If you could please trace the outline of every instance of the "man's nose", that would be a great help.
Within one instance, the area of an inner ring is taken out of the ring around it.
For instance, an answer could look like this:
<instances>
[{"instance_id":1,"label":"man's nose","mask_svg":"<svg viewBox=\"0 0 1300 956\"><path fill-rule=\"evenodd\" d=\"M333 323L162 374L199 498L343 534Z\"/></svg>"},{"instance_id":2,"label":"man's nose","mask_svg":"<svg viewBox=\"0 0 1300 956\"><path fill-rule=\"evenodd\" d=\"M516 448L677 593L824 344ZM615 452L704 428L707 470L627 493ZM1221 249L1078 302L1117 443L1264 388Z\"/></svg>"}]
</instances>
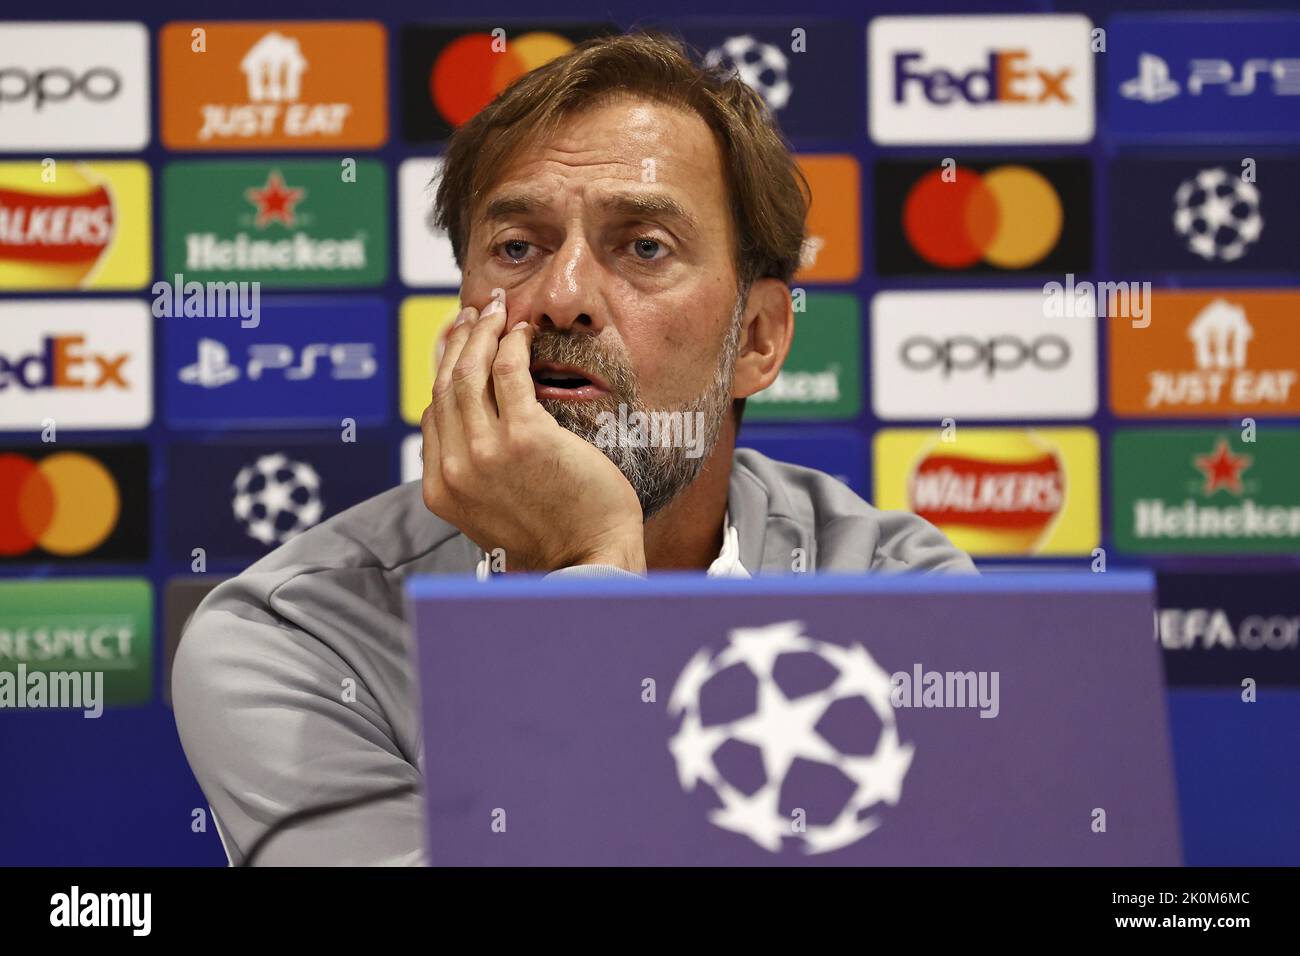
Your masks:
<instances>
[{"instance_id":1,"label":"man's nose","mask_svg":"<svg viewBox=\"0 0 1300 956\"><path fill-rule=\"evenodd\" d=\"M604 326L604 311L599 300L600 266L590 246L581 234L571 233L552 258L542 276L541 296L536 309L540 325L549 324L558 329L568 331L574 329L596 333Z\"/></svg>"}]
</instances>

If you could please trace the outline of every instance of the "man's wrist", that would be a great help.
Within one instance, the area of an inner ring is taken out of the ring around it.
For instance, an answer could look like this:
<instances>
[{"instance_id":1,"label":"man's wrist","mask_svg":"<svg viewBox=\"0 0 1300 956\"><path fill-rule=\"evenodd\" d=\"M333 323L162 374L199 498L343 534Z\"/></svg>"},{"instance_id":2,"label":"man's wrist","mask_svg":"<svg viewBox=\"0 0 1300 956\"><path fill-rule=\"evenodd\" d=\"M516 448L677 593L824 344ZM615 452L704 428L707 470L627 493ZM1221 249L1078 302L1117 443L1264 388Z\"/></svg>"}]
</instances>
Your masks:
<instances>
[{"instance_id":1,"label":"man's wrist","mask_svg":"<svg viewBox=\"0 0 1300 956\"><path fill-rule=\"evenodd\" d=\"M566 563L568 566L591 565L606 565L620 568L644 576L647 571L644 550L644 542L640 527L634 532L627 532L578 555Z\"/></svg>"}]
</instances>

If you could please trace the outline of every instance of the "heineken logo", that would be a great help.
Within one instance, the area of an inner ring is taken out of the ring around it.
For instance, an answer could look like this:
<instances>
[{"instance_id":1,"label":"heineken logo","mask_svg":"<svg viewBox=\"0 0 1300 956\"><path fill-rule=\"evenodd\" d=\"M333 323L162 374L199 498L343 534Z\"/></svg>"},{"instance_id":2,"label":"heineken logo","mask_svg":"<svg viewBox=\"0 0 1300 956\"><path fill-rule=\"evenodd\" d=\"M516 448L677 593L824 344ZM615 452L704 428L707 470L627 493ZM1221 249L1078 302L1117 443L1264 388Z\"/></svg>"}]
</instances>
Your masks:
<instances>
[{"instance_id":1,"label":"heineken logo","mask_svg":"<svg viewBox=\"0 0 1300 956\"><path fill-rule=\"evenodd\" d=\"M367 266L365 233L343 240L318 240L300 232L290 238L277 240L258 239L241 232L227 240L213 233L192 234L186 237L185 272L228 270L259 271L322 271L364 270Z\"/></svg>"},{"instance_id":2,"label":"heineken logo","mask_svg":"<svg viewBox=\"0 0 1300 956\"><path fill-rule=\"evenodd\" d=\"M1237 495L1244 494L1241 478L1243 472L1250 467L1252 460L1250 456L1233 454L1225 438L1220 438L1213 452L1209 454L1196 456L1194 460L1195 466L1202 471L1205 477L1204 495L1209 496L1221 487Z\"/></svg>"},{"instance_id":3,"label":"heineken logo","mask_svg":"<svg viewBox=\"0 0 1300 956\"><path fill-rule=\"evenodd\" d=\"M1300 536L1300 507L1262 507L1250 500L1232 506L1206 506L1189 499L1172 506L1161 500L1143 499L1136 502L1134 508L1137 538L1147 540L1163 539L1180 540L1213 539L1240 540L1263 538L1288 539Z\"/></svg>"},{"instance_id":4,"label":"heineken logo","mask_svg":"<svg viewBox=\"0 0 1300 956\"><path fill-rule=\"evenodd\" d=\"M243 195L257 208L255 226L260 229L264 228L273 221L278 221L288 227L293 227L296 221L294 208L306 196L306 190L301 188L288 188L280 171L277 169L270 172L264 185L259 188L248 188Z\"/></svg>"},{"instance_id":5,"label":"heineken logo","mask_svg":"<svg viewBox=\"0 0 1300 956\"><path fill-rule=\"evenodd\" d=\"M338 160L281 161L272 165L256 161L201 161L172 164L166 171L164 189L166 271L183 273L197 281L259 281L271 288L314 286L369 286L383 283L388 270L386 172L378 160Z\"/></svg>"},{"instance_id":6,"label":"heineken logo","mask_svg":"<svg viewBox=\"0 0 1300 956\"><path fill-rule=\"evenodd\" d=\"M1140 553L1267 553L1300 550L1300 487L1294 480L1300 460L1300 429L1275 427L1252 433L1253 441L1207 430L1129 430L1116 433L1112 458L1114 526L1120 549Z\"/></svg>"}]
</instances>

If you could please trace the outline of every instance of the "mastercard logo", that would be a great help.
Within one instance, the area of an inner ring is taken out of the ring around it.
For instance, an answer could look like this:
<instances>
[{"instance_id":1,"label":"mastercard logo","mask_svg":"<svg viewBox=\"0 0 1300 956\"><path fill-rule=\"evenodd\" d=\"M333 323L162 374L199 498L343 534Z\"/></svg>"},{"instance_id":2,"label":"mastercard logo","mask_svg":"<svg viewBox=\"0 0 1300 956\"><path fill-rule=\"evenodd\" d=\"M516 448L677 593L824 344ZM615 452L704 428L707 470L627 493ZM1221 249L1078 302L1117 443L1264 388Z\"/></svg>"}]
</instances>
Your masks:
<instances>
[{"instance_id":1,"label":"mastercard logo","mask_svg":"<svg viewBox=\"0 0 1300 956\"><path fill-rule=\"evenodd\" d=\"M982 173L957 167L954 178L944 170L934 170L917 181L907 195L903 209L903 232L916 254L937 268L964 269L981 262L1002 269L1022 269L1038 263L1056 247L1064 226L1064 214L1061 199L1052 183L1038 171L1022 165L1000 165Z\"/></svg>"},{"instance_id":2,"label":"mastercard logo","mask_svg":"<svg viewBox=\"0 0 1300 956\"><path fill-rule=\"evenodd\" d=\"M501 42L488 33L472 33L458 38L446 46L433 65L429 78L431 98L442 116L453 126L459 126L468 121L517 78L568 52L575 45L568 38L552 32L529 32L508 40L500 50Z\"/></svg>"},{"instance_id":3,"label":"mastercard logo","mask_svg":"<svg viewBox=\"0 0 1300 956\"><path fill-rule=\"evenodd\" d=\"M102 545L116 527L121 511L121 498L116 480L101 462L83 453L62 451L36 460L20 454L0 452L0 557L14 557L38 548L57 556L74 556L87 553Z\"/></svg>"},{"instance_id":4,"label":"mastercard logo","mask_svg":"<svg viewBox=\"0 0 1300 956\"><path fill-rule=\"evenodd\" d=\"M1034 553L1059 516L1065 504L1066 470L1061 458L1050 448L1027 434L1003 433L993 436L968 436L950 445L936 445L917 463L909 482L910 509L942 529L957 548L982 555Z\"/></svg>"}]
</instances>

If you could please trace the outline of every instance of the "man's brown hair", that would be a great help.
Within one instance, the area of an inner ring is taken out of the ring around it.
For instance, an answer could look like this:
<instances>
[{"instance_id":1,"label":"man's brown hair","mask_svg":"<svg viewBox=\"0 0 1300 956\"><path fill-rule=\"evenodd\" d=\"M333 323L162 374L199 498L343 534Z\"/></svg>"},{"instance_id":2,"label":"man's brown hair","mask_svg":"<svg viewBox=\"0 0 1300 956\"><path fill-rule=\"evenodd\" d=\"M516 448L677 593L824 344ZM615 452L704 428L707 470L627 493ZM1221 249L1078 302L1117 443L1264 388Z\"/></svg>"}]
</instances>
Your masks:
<instances>
[{"instance_id":1,"label":"man's brown hair","mask_svg":"<svg viewBox=\"0 0 1300 956\"><path fill-rule=\"evenodd\" d=\"M510 158L516 155L524 142L553 132L563 118L621 93L638 95L696 112L713 131L722 151L735 239L738 288L745 291L756 278L775 277L788 284L798 268L810 195L808 184L760 97L729 70L697 66L680 40L658 32L640 31L586 40L572 50L519 78L451 136L434 207L434 223L449 234L458 266L464 268L472 216Z\"/></svg>"}]
</instances>

